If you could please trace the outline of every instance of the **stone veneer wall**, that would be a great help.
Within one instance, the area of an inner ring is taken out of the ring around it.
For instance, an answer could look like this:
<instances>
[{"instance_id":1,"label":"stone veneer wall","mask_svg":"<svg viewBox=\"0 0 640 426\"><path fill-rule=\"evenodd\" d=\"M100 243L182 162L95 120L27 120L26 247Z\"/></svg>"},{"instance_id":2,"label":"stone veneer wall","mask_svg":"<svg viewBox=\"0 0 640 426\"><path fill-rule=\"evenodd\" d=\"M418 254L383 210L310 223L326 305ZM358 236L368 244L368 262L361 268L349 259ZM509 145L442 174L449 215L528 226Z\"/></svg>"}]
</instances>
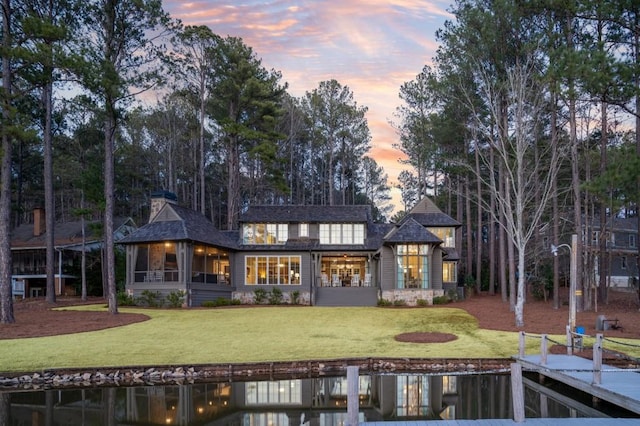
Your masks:
<instances>
[{"instance_id":1,"label":"stone veneer wall","mask_svg":"<svg viewBox=\"0 0 640 426\"><path fill-rule=\"evenodd\" d=\"M254 304L254 292L244 292L236 291L232 293L232 299L240 300L241 304L245 305L249 305ZM310 292L300 291L298 299L298 305L310 305ZM287 291L282 291L283 299L283 304L291 304L291 293ZM268 296L270 289L267 292L267 299L268 301Z\"/></svg>"},{"instance_id":2,"label":"stone veneer wall","mask_svg":"<svg viewBox=\"0 0 640 426\"><path fill-rule=\"evenodd\" d=\"M392 302L400 300L404 301L409 306L417 306L419 299L425 300L427 304L432 305L434 297L444 296L445 292L443 289L395 289L393 290L384 290L382 293L382 299Z\"/></svg>"}]
</instances>

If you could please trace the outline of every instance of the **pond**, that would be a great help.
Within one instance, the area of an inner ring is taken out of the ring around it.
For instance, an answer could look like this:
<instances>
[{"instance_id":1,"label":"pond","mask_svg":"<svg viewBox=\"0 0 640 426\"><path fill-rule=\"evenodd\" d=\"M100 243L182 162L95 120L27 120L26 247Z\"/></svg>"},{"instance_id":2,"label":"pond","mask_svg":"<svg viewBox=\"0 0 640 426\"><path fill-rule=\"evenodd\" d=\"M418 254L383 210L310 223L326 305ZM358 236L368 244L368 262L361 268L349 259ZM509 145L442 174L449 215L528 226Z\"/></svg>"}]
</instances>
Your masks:
<instances>
[{"instance_id":1,"label":"pond","mask_svg":"<svg viewBox=\"0 0 640 426\"><path fill-rule=\"evenodd\" d=\"M347 377L325 377L251 381L227 381L165 386L106 387L53 390L0 392L0 424L15 425L31 424L36 425L142 424L149 425L198 425L205 424L228 425L317 425L328 426L345 424L347 417ZM505 374L368 374L359 376L359 422L443 419L492 419L513 418L509 375ZM598 417L606 415L581 402L566 397L559 391L541 387L536 381L525 379L525 405L527 418L541 417L556 418L579 417Z\"/></svg>"}]
</instances>

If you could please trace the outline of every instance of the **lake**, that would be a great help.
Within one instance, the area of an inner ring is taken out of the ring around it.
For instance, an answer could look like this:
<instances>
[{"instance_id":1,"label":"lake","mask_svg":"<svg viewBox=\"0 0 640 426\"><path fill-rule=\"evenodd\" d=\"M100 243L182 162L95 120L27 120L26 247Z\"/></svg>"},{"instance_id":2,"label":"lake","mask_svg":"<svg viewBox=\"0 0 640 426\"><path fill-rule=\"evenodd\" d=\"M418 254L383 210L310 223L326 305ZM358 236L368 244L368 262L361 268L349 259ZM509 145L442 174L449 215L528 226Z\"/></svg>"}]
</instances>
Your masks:
<instances>
[{"instance_id":1,"label":"lake","mask_svg":"<svg viewBox=\"0 0 640 426\"><path fill-rule=\"evenodd\" d=\"M15 391L0 392L0 425L114 425L118 424L173 425L236 425L240 426L315 425L323 426L344 425L347 417L347 377L326 377L261 380L222 381L179 385L166 385ZM511 398L510 379L509 374L364 374L359 376L359 422L443 419L494 419L513 418ZM581 397L571 390L539 386L535 380L525 379L525 405L527 418L542 417L557 418L578 417L599 417L607 414L620 415L606 406L603 411L594 409L588 399ZM567 397L566 393L579 399Z\"/></svg>"}]
</instances>

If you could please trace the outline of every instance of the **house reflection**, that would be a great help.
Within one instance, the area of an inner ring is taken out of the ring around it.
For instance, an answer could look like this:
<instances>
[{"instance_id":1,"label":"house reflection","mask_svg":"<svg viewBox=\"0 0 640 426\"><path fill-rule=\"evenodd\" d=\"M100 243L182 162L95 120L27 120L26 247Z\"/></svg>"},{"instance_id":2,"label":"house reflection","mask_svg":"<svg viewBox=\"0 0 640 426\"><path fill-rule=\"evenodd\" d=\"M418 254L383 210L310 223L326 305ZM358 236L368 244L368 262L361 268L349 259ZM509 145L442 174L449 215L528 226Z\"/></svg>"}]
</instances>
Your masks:
<instances>
[{"instance_id":1,"label":"house reflection","mask_svg":"<svg viewBox=\"0 0 640 426\"><path fill-rule=\"evenodd\" d=\"M185 385L112 388L5 393L0 400L0 418L8 413L9 424L116 424L184 425L199 424L222 425L301 425L318 426L345 425L347 418L347 381L345 377L320 377L322 378L212 383ZM359 421L449 419L481 419L508 418L512 417L509 375L503 375L434 375L406 374L402 375L364 375L359 377ZM549 417L569 417L576 412L544 397L544 413ZM541 417L538 406L542 406L542 396L530 396L527 417Z\"/></svg>"}]
</instances>

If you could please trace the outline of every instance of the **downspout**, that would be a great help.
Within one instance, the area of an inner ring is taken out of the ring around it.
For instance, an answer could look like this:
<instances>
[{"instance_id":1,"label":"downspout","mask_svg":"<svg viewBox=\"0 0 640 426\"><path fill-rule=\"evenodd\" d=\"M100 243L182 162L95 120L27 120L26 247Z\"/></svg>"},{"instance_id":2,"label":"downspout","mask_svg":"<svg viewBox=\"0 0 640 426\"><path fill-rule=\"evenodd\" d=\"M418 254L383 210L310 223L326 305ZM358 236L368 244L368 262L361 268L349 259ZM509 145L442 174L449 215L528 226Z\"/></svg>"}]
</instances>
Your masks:
<instances>
[{"instance_id":1,"label":"downspout","mask_svg":"<svg viewBox=\"0 0 640 426\"><path fill-rule=\"evenodd\" d=\"M62 249L60 248L55 248L55 249L58 253L58 290L61 295L62 295L61 281L62 277Z\"/></svg>"}]
</instances>

